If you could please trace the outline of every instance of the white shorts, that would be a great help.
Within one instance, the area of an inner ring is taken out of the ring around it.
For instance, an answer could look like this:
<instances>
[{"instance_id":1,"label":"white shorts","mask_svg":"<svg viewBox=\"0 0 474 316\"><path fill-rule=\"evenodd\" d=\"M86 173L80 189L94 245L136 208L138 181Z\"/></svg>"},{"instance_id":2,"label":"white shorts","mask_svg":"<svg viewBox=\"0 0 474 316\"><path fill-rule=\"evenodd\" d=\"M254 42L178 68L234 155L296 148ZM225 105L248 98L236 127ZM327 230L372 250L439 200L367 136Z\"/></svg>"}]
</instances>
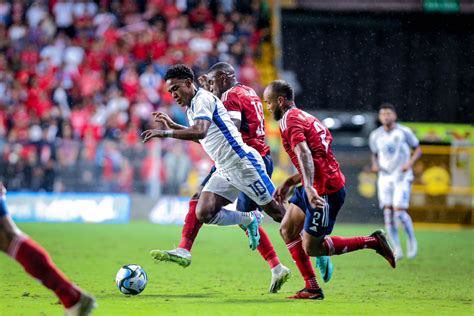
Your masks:
<instances>
[{"instance_id":1,"label":"white shorts","mask_svg":"<svg viewBox=\"0 0 474 316\"><path fill-rule=\"evenodd\" d=\"M412 176L408 174L404 176L403 175L383 175L379 174L377 185L378 189L378 195L380 207L387 206L391 206L395 208L406 209L409 207L412 180Z\"/></svg>"},{"instance_id":2,"label":"white shorts","mask_svg":"<svg viewBox=\"0 0 474 316\"><path fill-rule=\"evenodd\" d=\"M274 186L265 170L265 165L260 155L256 151L252 151L231 167L227 169L218 169L214 172L209 180L205 185L202 191L211 192L223 197L232 202L236 200L241 191L261 207L271 202L273 193L276 190Z\"/></svg>"}]
</instances>

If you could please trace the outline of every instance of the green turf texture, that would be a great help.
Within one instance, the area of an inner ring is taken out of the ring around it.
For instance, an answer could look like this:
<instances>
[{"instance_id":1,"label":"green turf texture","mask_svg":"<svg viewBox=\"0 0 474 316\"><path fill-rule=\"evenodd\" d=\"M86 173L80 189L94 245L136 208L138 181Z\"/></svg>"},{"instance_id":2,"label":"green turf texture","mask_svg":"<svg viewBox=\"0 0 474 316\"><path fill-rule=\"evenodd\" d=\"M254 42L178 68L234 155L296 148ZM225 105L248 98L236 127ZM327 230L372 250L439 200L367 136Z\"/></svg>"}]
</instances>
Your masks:
<instances>
[{"instance_id":1,"label":"green turf texture","mask_svg":"<svg viewBox=\"0 0 474 316\"><path fill-rule=\"evenodd\" d=\"M292 269L293 277L278 294L267 294L271 274L267 265L257 253L248 250L248 242L240 228L204 227L196 242L191 267L185 268L169 263L155 263L149 256L149 250L155 248L172 249L179 241L181 227L138 223L124 225L30 223L20 224L21 228L45 247L59 267L75 282L95 295L100 306L93 315L383 315L474 315L473 299L474 279L474 230L418 230L419 254L415 260L402 260L396 270L391 269L386 261L370 250L333 257L335 271L331 283L323 285L326 297L325 301L298 301L285 298L303 288L303 282L283 243L278 235L278 225L270 224L265 226L283 263ZM3 255L0 259L0 315L63 315L62 307L52 293L26 275L17 263ZM130 263L142 264L148 275L150 281L144 292L137 296L124 296L114 285L115 274L121 266ZM334 233L343 236L370 234L377 226L338 224Z\"/></svg>"}]
</instances>

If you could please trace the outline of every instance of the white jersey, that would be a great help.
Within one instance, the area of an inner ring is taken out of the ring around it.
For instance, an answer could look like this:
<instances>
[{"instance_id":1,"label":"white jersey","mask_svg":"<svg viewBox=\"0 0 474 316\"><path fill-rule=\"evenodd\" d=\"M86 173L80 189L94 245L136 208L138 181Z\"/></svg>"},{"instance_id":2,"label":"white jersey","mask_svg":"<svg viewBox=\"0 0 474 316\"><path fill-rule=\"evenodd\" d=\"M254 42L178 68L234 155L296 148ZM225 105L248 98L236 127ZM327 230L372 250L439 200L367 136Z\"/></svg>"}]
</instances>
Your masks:
<instances>
[{"instance_id":1,"label":"white jersey","mask_svg":"<svg viewBox=\"0 0 474 316\"><path fill-rule=\"evenodd\" d=\"M217 169L226 169L235 165L243 158L251 152L251 148L243 142L242 138L240 133L231 119L226 109L221 101L211 93L203 89L199 89L191 101L191 105L187 108L187 116L190 126L194 125L196 120L208 120L211 124L208 130L206 137L200 140L200 142L206 152L215 163Z\"/></svg>"},{"instance_id":2,"label":"white jersey","mask_svg":"<svg viewBox=\"0 0 474 316\"><path fill-rule=\"evenodd\" d=\"M370 149L373 154L377 154L379 167L381 168L381 173L387 175L394 175L400 173L402 166L409 161L411 154L411 148L415 148L419 146L419 141L412 131L407 127L398 124L391 130L386 132L382 125L370 133L369 142ZM408 176L412 176L412 172L410 169L407 173Z\"/></svg>"}]
</instances>

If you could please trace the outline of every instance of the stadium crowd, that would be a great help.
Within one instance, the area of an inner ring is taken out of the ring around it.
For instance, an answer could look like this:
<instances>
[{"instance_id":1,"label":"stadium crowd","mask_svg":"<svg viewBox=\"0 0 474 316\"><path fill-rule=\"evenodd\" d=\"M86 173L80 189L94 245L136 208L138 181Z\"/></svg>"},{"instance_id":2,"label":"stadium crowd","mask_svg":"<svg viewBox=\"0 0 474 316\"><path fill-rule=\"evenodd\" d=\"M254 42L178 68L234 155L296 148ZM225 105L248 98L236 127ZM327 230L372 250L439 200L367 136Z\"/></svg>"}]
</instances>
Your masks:
<instances>
[{"instance_id":1,"label":"stadium crowd","mask_svg":"<svg viewBox=\"0 0 474 316\"><path fill-rule=\"evenodd\" d=\"M209 162L196 143L179 144L166 140L162 142L159 169L152 168L151 145L143 145L139 138L140 132L149 126L152 111L164 111L181 124L186 125L185 115L166 90L162 77L168 66L179 62L191 65L196 74L201 74L214 62L225 61L237 66L239 82L259 89L258 71L253 62L258 55L261 42L267 39L269 32L269 9L266 0L222 1L164 0L137 1L91 0L12 1L0 0L0 175L9 190L56 191L147 191L147 181L153 178L152 172L156 171L162 180L164 193L177 194L181 184L187 180L192 165L207 171Z\"/></svg>"}]
</instances>

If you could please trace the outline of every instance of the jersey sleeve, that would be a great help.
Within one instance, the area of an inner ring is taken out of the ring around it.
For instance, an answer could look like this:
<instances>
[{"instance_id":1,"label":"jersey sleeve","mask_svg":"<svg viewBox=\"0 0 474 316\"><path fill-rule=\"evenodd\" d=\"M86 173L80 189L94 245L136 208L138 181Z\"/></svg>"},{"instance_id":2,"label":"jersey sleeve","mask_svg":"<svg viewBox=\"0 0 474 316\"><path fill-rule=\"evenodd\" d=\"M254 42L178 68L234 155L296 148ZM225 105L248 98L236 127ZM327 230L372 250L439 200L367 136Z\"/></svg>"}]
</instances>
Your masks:
<instances>
[{"instance_id":1,"label":"jersey sleeve","mask_svg":"<svg viewBox=\"0 0 474 316\"><path fill-rule=\"evenodd\" d=\"M193 114L192 119L195 120L206 120L212 122L213 113L217 105L217 101L212 96L204 95L200 95L196 100L192 106Z\"/></svg>"},{"instance_id":2,"label":"jersey sleeve","mask_svg":"<svg viewBox=\"0 0 474 316\"><path fill-rule=\"evenodd\" d=\"M419 141L418 139L411 129L406 127L404 130L404 131L406 135L406 139L408 144L411 148L415 148L419 146Z\"/></svg>"},{"instance_id":3,"label":"jersey sleeve","mask_svg":"<svg viewBox=\"0 0 474 316\"><path fill-rule=\"evenodd\" d=\"M288 140L292 150L301 142L306 140L305 129L305 127L306 123L297 116L290 116L288 117L287 118L287 130Z\"/></svg>"},{"instance_id":4,"label":"jersey sleeve","mask_svg":"<svg viewBox=\"0 0 474 316\"><path fill-rule=\"evenodd\" d=\"M240 102L239 101L237 94L232 92L227 95L227 99L223 101L223 103L229 114L232 120L233 119L242 120L242 107Z\"/></svg>"},{"instance_id":5,"label":"jersey sleeve","mask_svg":"<svg viewBox=\"0 0 474 316\"><path fill-rule=\"evenodd\" d=\"M369 137L369 146L370 150L373 154L377 154L378 150L377 151L376 140L376 131L372 131Z\"/></svg>"}]
</instances>

